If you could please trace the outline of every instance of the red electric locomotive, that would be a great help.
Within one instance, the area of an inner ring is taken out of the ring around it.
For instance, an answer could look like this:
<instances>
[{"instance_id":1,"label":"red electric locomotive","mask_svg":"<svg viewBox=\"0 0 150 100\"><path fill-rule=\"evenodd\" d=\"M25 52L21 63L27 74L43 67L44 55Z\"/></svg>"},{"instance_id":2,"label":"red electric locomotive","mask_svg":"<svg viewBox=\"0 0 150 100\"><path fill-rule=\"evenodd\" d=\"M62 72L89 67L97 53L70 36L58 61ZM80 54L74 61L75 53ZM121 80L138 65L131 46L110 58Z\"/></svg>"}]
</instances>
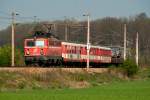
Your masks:
<instances>
[{"instance_id":1,"label":"red electric locomotive","mask_svg":"<svg viewBox=\"0 0 150 100\"><path fill-rule=\"evenodd\" d=\"M41 37L37 37L36 35L36 37L28 39L25 39L24 44L24 53L26 66L27 65L35 63L40 65L40 66L44 64L56 63L59 64L62 62L61 51L62 47L61 49L61 41L58 40L54 38ZM39 35L39 32L38 33Z\"/></svg>"}]
</instances>

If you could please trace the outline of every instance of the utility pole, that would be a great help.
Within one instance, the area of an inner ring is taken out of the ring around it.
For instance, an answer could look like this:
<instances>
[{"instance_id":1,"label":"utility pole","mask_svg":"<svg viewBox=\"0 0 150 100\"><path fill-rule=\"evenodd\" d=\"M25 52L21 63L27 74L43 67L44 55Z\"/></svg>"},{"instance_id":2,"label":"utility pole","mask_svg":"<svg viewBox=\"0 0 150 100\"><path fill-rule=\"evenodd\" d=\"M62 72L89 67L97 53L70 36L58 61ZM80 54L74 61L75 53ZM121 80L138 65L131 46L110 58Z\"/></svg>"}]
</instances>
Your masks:
<instances>
[{"instance_id":1,"label":"utility pole","mask_svg":"<svg viewBox=\"0 0 150 100\"><path fill-rule=\"evenodd\" d=\"M127 34L126 24L124 24L124 62L126 59L126 32Z\"/></svg>"},{"instance_id":2,"label":"utility pole","mask_svg":"<svg viewBox=\"0 0 150 100\"><path fill-rule=\"evenodd\" d=\"M57 29L57 24L55 23L53 23L54 32L56 35Z\"/></svg>"},{"instance_id":3,"label":"utility pole","mask_svg":"<svg viewBox=\"0 0 150 100\"><path fill-rule=\"evenodd\" d=\"M68 26L66 22L65 29L65 41L68 41L68 35L67 37L68 33Z\"/></svg>"},{"instance_id":4,"label":"utility pole","mask_svg":"<svg viewBox=\"0 0 150 100\"><path fill-rule=\"evenodd\" d=\"M138 37L139 39L138 33L137 31L136 40L136 63L138 67L138 58L139 54L138 56L139 49L138 51L138 46L139 42L138 44L139 40Z\"/></svg>"},{"instance_id":5,"label":"utility pole","mask_svg":"<svg viewBox=\"0 0 150 100\"><path fill-rule=\"evenodd\" d=\"M15 60L15 55L14 51L15 47L14 39L15 31L15 16L20 14L17 14L15 11L11 13L11 18L12 16L11 20L12 18L12 26L11 24L12 30L12 34L11 39L12 37L11 41L12 39L11 44L12 44L11 47L12 55L11 53L12 57L11 55L12 58L11 61L11 65L12 67L15 66L15 62L14 64Z\"/></svg>"},{"instance_id":6,"label":"utility pole","mask_svg":"<svg viewBox=\"0 0 150 100\"><path fill-rule=\"evenodd\" d=\"M37 21L37 16L34 16L34 23L38 22Z\"/></svg>"},{"instance_id":7,"label":"utility pole","mask_svg":"<svg viewBox=\"0 0 150 100\"><path fill-rule=\"evenodd\" d=\"M88 14L82 16L87 16L88 17L87 26L87 69L89 69L89 65L90 61L89 62L90 56L90 15Z\"/></svg>"},{"instance_id":8,"label":"utility pole","mask_svg":"<svg viewBox=\"0 0 150 100\"><path fill-rule=\"evenodd\" d=\"M68 41L68 28L67 17L65 15L65 41Z\"/></svg>"},{"instance_id":9,"label":"utility pole","mask_svg":"<svg viewBox=\"0 0 150 100\"><path fill-rule=\"evenodd\" d=\"M12 60L11 64L12 68L15 64L14 63L14 47L15 49L14 44L14 31L15 19L15 12L12 12L11 16L12 14L12 26L11 24L12 28L12 42L11 40L12 46L11 44L12 48L11 46L12 56L11 55L12 59L10 60Z\"/></svg>"}]
</instances>

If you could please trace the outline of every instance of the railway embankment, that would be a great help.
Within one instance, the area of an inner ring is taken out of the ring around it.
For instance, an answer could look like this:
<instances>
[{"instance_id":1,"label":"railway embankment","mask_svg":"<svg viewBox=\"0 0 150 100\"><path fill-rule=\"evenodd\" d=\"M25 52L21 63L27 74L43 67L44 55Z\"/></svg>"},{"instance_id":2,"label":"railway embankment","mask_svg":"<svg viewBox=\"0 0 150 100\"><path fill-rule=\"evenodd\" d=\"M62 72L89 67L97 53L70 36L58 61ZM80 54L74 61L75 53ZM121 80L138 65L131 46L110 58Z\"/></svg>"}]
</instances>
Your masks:
<instances>
[{"instance_id":1,"label":"railway embankment","mask_svg":"<svg viewBox=\"0 0 150 100\"><path fill-rule=\"evenodd\" d=\"M91 68L87 70L86 68L37 68L33 67L27 68L26 67L22 68L17 68L19 67L13 68L6 67L4 68L0 68L0 91L14 90L23 89L53 89L72 88L83 88L97 86L101 85L110 84L113 82L123 81L137 79L143 79L150 78L150 73L149 75L150 70L141 70L138 74L131 78L127 77L125 73L124 75L124 72L118 69L114 68Z\"/></svg>"},{"instance_id":2,"label":"railway embankment","mask_svg":"<svg viewBox=\"0 0 150 100\"><path fill-rule=\"evenodd\" d=\"M95 86L108 83L114 80L121 80L121 79L115 76L109 74L109 69L107 68L91 68L87 70L86 68L34 68L36 67L30 68L12 68L6 67L4 68L0 68L0 89L1 91L6 90L26 89L26 88L30 89L34 89L53 88L83 88L88 87Z\"/></svg>"}]
</instances>

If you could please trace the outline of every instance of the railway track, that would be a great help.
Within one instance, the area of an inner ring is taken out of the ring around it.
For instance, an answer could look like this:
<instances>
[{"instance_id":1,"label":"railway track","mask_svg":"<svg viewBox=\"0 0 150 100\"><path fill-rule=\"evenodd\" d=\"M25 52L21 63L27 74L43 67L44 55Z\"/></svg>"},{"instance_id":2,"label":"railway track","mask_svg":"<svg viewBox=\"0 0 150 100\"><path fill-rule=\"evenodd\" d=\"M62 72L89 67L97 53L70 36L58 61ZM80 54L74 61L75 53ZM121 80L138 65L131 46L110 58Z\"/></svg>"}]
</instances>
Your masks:
<instances>
[{"instance_id":1,"label":"railway track","mask_svg":"<svg viewBox=\"0 0 150 100\"><path fill-rule=\"evenodd\" d=\"M50 67L52 68L48 68L34 67L21 67L17 66L19 67L1 67L0 70L1 71L16 72L21 72L36 73L42 73L46 72L59 71L68 72L75 73L79 73L77 72L81 73L83 72L96 73L101 73L108 72L109 68L88 68L90 69L84 68L54 68Z\"/></svg>"}]
</instances>

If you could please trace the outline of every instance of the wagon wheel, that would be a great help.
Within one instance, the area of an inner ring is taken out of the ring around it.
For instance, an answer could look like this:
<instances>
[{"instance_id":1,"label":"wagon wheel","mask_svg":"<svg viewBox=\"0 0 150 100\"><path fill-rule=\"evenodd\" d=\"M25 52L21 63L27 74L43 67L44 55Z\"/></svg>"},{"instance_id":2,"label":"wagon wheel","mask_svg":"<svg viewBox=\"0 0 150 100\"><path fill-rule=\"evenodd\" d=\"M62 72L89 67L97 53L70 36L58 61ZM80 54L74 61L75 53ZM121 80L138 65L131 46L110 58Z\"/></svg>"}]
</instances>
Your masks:
<instances>
[{"instance_id":1,"label":"wagon wheel","mask_svg":"<svg viewBox=\"0 0 150 100\"><path fill-rule=\"evenodd\" d=\"M57 60L57 62L56 62L58 66L61 66L62 64L62 60Z\"/></svg>"}]
</instances>

